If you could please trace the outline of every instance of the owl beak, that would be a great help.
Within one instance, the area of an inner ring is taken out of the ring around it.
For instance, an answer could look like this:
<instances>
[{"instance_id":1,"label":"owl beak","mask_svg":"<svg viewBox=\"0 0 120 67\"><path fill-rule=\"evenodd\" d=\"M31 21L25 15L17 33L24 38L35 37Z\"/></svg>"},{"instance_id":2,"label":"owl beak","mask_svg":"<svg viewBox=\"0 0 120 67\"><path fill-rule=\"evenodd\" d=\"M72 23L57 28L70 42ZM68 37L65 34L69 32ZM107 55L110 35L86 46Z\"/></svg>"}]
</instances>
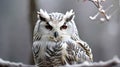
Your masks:
<instances>
[{"instance_id":1,"label":"owl beak","mask_svg":"<svg viewBox=\"0 0 120 67\"><path fill-rule=\"evenodd\" d=\"M54 36L56 39L59 35L58 32L54 32Z\"/></svg>"}]
</instances>

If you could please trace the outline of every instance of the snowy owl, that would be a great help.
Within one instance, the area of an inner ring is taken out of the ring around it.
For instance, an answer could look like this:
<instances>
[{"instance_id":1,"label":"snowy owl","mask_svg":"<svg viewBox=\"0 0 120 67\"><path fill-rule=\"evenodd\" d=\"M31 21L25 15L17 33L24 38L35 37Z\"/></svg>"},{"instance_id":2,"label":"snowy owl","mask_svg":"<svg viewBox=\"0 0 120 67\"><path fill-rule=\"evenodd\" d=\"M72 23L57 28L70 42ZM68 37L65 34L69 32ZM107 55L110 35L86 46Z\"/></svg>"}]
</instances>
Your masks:
<instances>
[{"instance_id":1,"label":"snowy owl","mask_svg":"<svg viewBox=\"0 0 120 67\"><path fill-rule=\"evenodd\" d=\"M47 13L47 12L41 9L36 13L38 13L37 18L38 16L38 21L36 23L33 34L33 45L32 49L35 62L35 64L39 67L53 67L69 64L69 65L82 63L82 62L86 61L91 62L93 61L93 56L91 50L91 49L88 44L80 39L78 33L74 20L75 15L73 11L74 10L67 11L65 14L56 12L51 13Z\"/></svg>"}]
</instances>

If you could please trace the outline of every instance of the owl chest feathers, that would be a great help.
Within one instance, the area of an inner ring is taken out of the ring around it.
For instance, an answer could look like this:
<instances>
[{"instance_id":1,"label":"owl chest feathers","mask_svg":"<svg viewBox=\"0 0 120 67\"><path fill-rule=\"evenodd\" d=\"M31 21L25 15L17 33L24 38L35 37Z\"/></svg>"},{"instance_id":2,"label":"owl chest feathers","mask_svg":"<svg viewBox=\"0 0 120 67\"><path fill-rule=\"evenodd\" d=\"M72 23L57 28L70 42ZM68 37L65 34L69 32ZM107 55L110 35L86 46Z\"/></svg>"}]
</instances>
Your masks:
<instances>
[{"instance_id":1,"label":"owl chest feathers","mask_svg":"<svg viewBox=\"0 0 120 67\"><path fill-rule=\"evenodd\" d=\"M65 52L68 45L64 42L60 41L61 42L55 42L42 40L40 41L35 41L33 44L33 51L35 52L34 55L35 53L39 55L38 58L45 59L47 55L47 57L55 56L53 54L57 53L56 54L58 53L56 52L60 53L61 56L64 52ZM35 47L35 51L34 49ZM38 52L40 53L37 53Z\"/></svg>"},{"instance_id":2,"label":"owl chest feathers","mask_svg":"<svg viewBox=\"0 0 120 67\"><path fill-rule=\"evenodd\" d=\"M34 46L35 50L34 51L33 50L34 54L38 54L33 56L35 56L36 63L39 63L41 65L51 65L49 64L56 65L62 65L69 64L80 63L84 61L85 60L89 59L89 58L86 54L86 52L79 47L78 47L76 43L75 45L75 41L71 40L67 40L69 41L63 41L59 42L55 43L57 42L45 41L39 41L35 43L34 41ZM38 51L37 49L38 47Z\"/></svg>"}]
</instances>

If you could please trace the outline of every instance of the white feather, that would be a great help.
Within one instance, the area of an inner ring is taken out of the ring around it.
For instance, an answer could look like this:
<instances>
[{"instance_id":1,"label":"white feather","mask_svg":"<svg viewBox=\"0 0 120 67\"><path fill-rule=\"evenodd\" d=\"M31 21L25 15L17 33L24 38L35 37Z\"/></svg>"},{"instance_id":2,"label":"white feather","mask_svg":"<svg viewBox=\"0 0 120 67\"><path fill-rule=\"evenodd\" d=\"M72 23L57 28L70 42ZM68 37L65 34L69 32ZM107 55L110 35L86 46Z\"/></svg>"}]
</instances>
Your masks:
<instances>
[{"instance_id":1,"label":"white feather","mask_svg":"<svg viewBox=\"0 0 120 67\"><path fill-rule=\"evenodd\" d=\"M69 16L74 15L73 9L72 8L69 12L68 10L64 16L65 19L71 17Z\"/></svg>"},{"instance_id":2,"label":"white feather","mask_svg":"<svg viewBox=\"0 0 120 67\"><path fill-rule=\"evenodd\" d=\"M40 11L36 12L38 13L38 17L39 19L39 15L40 15L45 18L48 19L50 18L47 12L42 10L41 8Z\"/></svg>"}]
</instances>

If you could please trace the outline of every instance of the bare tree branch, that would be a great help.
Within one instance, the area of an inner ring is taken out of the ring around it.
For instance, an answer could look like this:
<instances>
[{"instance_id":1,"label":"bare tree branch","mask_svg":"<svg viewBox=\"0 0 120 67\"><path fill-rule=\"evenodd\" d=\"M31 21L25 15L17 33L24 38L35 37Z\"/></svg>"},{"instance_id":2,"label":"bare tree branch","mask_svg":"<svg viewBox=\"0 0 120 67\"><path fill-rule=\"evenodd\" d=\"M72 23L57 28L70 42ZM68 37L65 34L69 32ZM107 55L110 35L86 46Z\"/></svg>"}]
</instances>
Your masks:
<instances>
[{"instance_id":1,"label":"bare tree branch","mask_svg":"<svg viewBox=\"0 0 120 67\"><path fill-rule=\"evenodd\" d=\"M35 67L35 65L27 65L22 63L18 63L7 61L4 60L0 58L0 67Z\"/></svg>"},{"instance_id":2,"label":"bare tree branch","mask_svg":"<svg viewBox=\"0 0 120 67\"><path fill-rule=\"evenodd\" d=\"M111 67L115 66L120 65L120 59L116 57L113 58L113 59L103 62L104 61L90 63L86 62L85 62L81 64L70 65L60 66L61 67ZM22 63L18 63L2 60L4 59L0 59L0 67L37 67L34 65L27 65Z\"/></svg>"},{"instance_id":3,"label":"bare tree branch","mask_svg":"<svg viewBox=\"0 0 120 67\"><path fill-rule=\"evenodd\" d=\"M104 20L108 21L109 21L109 20L111 17L111 15L107 15L106 12L106 10L109 10L112 6L113 8L113 5L109 5L111 6L106 9L103 9L103 5L102 7L101 3L107 1L105 0L87 0L93 3L97 8L98 9L98 13L93 16L88 17L92 20L95 20L98 15L100 14L105 18L100 18L100 21L106 21Z\"/></svg>"},{"instance_id":4,"label":"bare tree branch","mask_svg":"<svg viewBox=\"0 0 120 67\"><path fill-rule=\"evenodd\" d=\"M120 65L120 59L118 57L114 57L113 59L103 62L104 61L90 63L86 62L85 62L81 64L73 65L61 66L64 67L111 67L115 66Z\"/></svg>"}]
</instances>

